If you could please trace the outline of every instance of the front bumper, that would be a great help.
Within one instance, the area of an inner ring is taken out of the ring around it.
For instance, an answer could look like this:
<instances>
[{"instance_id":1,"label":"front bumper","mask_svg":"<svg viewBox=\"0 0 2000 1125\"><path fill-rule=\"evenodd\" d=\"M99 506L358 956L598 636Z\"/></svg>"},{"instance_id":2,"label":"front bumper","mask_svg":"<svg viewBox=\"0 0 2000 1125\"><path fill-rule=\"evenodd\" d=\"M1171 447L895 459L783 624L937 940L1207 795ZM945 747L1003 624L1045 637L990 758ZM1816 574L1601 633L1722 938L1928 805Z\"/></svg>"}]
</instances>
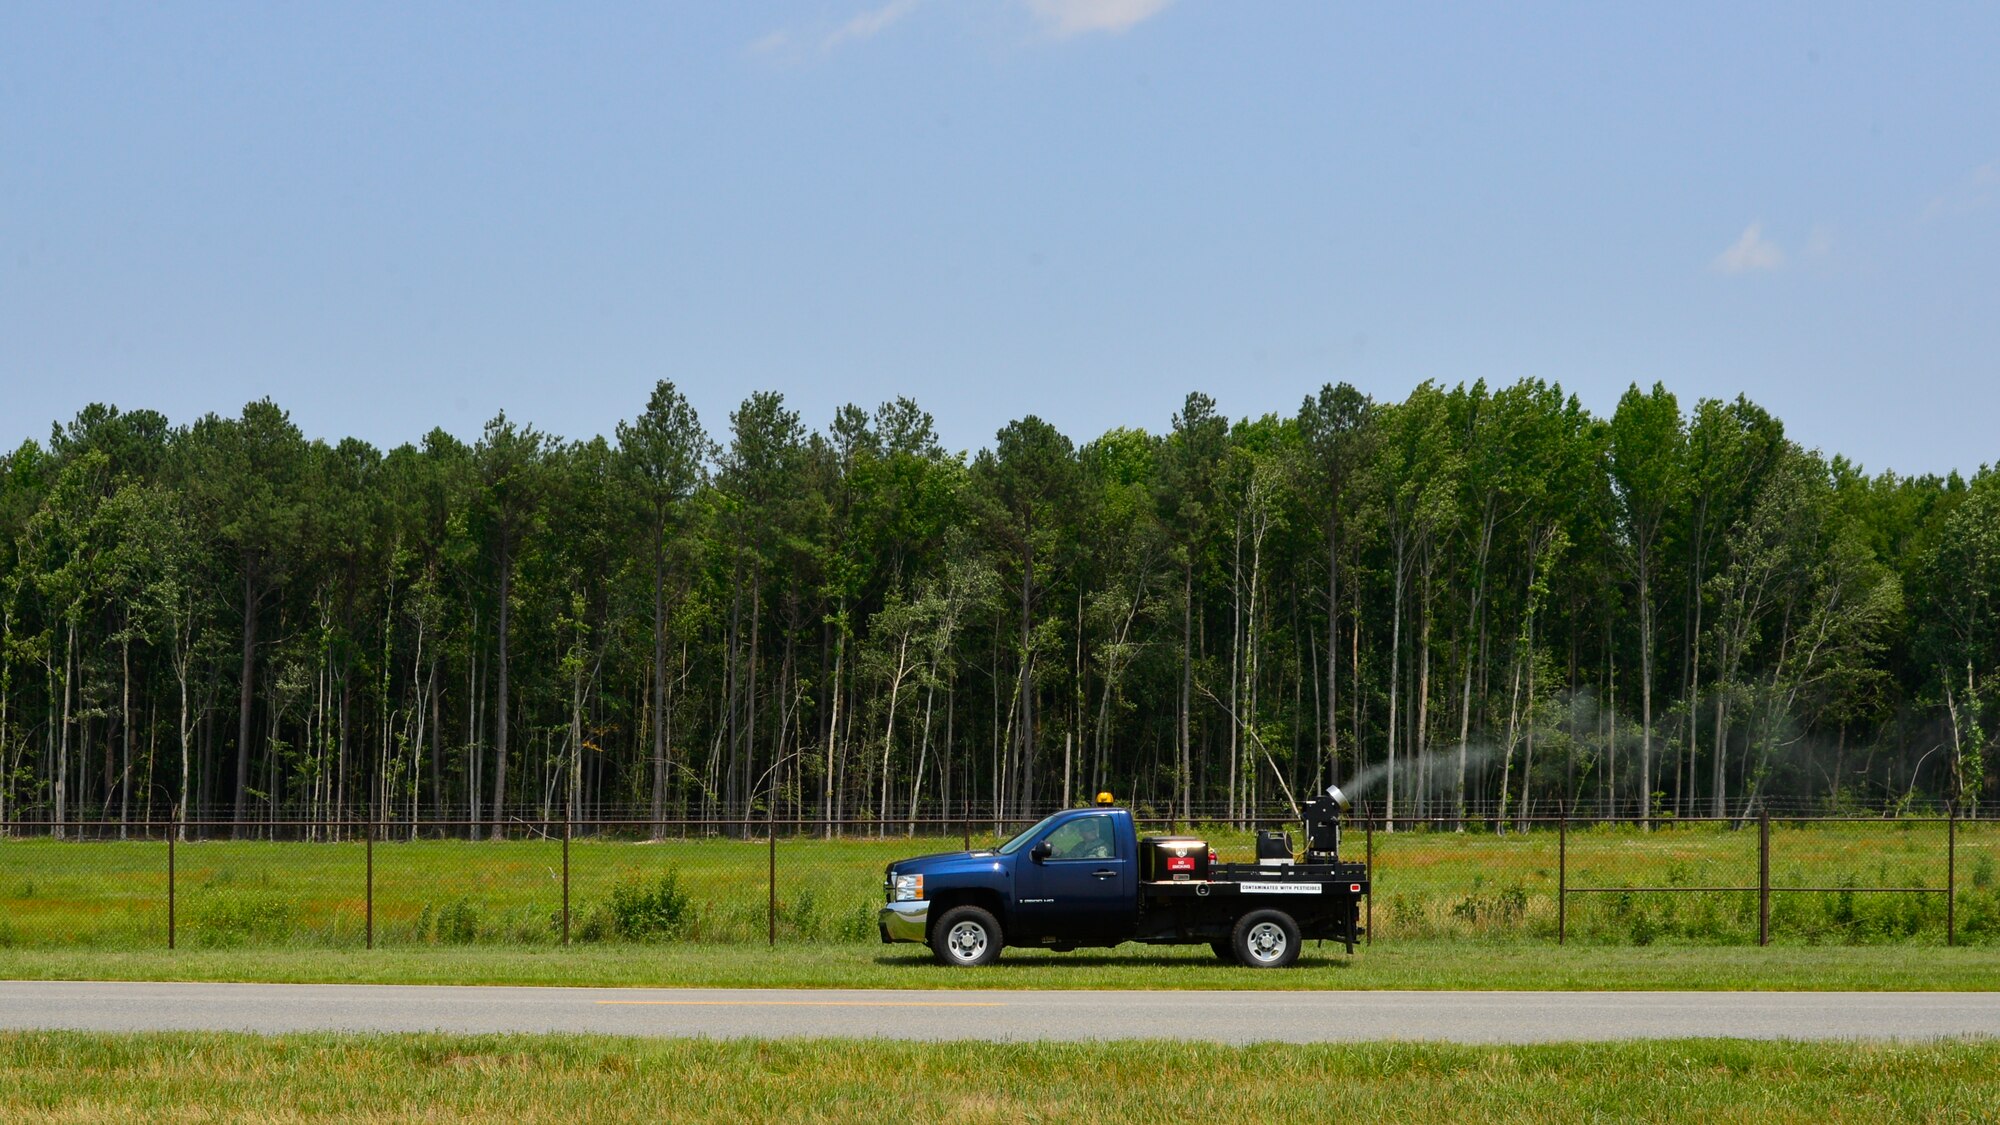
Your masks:
<instances>
[{"instance_id":1,"label":"front bumper","mask_svg":"<svg viewBox=\"0 0 2000 1125\"><path fill-rule=\"evenodd\" d=\"M925 942L927 938L928 900L917 900L889 903L882 907L878 913L878 929L884 943L903 942Z\"/></svg>"}]
</instances>

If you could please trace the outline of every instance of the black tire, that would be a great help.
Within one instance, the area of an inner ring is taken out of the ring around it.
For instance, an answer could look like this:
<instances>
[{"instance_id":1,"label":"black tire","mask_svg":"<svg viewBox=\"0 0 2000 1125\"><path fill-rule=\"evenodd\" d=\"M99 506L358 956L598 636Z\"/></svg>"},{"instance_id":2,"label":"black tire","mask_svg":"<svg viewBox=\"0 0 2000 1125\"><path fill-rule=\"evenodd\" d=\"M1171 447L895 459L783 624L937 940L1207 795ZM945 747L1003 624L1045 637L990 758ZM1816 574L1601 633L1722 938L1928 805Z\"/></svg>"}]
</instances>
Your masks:
<instances>
[{"instance_id":1,"label":"black tire","mask_svg":"<svg viewBox=\"0 0 2000 1125\"><path fill-rule=\"evenodd\" d=\"M959 906L946 911L932 927L930 945L939 964L964 967L987 965L997 960L1004 946L1004 939L1000 925L992 914L977 906Z\"/></svg>"},{"instance_id":2,"label":"black tire","mask_svg":"<svg viewBox=\"0 0 2000 1125\"><path fill-rule=\"evenodd\" d=\"M1251 912L1238 920L1232 932L1231 947L1239 963L1252 968L1284 968L1296 962L1303 944L1298 925L1290 915L1280 910L1265 909Z\"/></svg>"},{"instance_id":3,"label":"black tire","mask_svg":"<svg viewBox=\"0 0 2000 1125\"><path fill-rule=\"evenodd\" d=\"M1211 949L1217 958L1226 963L1237 963L1237 957L1230 940L1217 940L1209 943Z\"/></svg>"}]
</instances>

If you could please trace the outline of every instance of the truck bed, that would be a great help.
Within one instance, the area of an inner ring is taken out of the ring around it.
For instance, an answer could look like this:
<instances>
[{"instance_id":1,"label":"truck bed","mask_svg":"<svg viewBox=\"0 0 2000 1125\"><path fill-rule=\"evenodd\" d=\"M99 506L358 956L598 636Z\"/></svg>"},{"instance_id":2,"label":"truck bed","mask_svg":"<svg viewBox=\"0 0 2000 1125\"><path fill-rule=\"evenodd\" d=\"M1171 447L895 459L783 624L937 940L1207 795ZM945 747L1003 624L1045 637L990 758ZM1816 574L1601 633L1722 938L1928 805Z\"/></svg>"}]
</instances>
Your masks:
<instances>
[{"instance_id":1,"label":"truck bed","mask_svg":"<svg viewBox=\"0 0 2000 1125\"><path fill-rule=\"evenodd\" d=\"M1235 918L1266 906L1284 911L1297 921L1303 938L1342 941L1351 952L1362 931L1357 903L1369 892L1368 872L1364 863L1268 864L1212 863L1208 879L1140 881L1140 917L1137 940L1166 943L1226 937Z\"/></svg>"},{"instance_id":2,"label":"truck bed","mask_svg":"<svg viewBox=\"0 0 2000 1125\"><path fill-rule=\"evenodd\" d=\"M1166 897L1207 897L1215 895L1258 894L1289 895L1340 894L1356 896L1368 893L1369 881L1365 864L1340 862L1329 864L1307 864L1267 865L1232 863L1214 863L1208 880L1162 880L1141 882L1142 894Z\"/></svg>"}]
</instances>

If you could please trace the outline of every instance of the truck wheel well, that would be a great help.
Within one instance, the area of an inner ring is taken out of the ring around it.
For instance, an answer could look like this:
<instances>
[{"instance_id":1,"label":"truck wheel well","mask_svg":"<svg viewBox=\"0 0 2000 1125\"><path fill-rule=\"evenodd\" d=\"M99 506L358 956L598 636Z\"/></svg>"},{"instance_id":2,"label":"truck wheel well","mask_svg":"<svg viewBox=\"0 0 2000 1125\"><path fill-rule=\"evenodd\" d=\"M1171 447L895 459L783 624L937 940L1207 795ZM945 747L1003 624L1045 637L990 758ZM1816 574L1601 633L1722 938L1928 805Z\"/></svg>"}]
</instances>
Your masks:
<instances>
[{"instance_id":1,"label":"truck wheel well","mask_svg":"<svg viewBox=\"0 0 2000 1125\"><path fill-rule=\"evenodd\" d=\"M971 905L985 909L999 921L1004 929L1009 925L1002 897L995 891L979 889L963 889L943 892L932 899L930 908L927 913L929 925L934 926L943 915L953 908L964 905Z\"/></svg>"}]
</instances>

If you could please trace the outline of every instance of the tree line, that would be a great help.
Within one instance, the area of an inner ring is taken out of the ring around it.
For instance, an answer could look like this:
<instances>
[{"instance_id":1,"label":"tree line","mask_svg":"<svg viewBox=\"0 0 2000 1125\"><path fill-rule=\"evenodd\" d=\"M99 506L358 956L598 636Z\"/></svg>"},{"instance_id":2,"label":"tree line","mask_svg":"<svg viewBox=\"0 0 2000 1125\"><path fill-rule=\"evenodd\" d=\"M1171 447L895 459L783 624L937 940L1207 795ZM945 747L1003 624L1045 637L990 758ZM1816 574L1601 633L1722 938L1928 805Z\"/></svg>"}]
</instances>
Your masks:
<instances>
[{"instance_id":1,"label":"tree line","mask_svg":"<svg viewBox=\"0 0 2000 1125\"><path fill-rule=\"evenodd\" d=\"M1570 808L1634 818L1734 814L1764 806L1890 811L1993 799L1988 747L2000 714L2000 475L1875 476L1786 438L1781 422L1747 399L1681 404L1665 387L1631 388L1604 419L1557 386L1530 379L1504 388L1426 383L1395 403L1329 384L1288 415L1232 420L1192 393L1162 433L1119 428L1080 445L1035 416L1008 423L976 454L948 453L915 402L844 408L813 430L774 393L753 393L713 433L670 382L609 436L567 441L500 414L470 444L441 429L386 453L358 440L312 441L270 400L178 425L156 412L94 405L0 458L0 823L212 817L233 822L460 819L491 835L527 818L857 819L892 828L930 815L1022 817L1108 790L1161 816L1238 818L1280 810L1337 781L1391 815L1505 820Z\"/></svg>"}]
</instances>

